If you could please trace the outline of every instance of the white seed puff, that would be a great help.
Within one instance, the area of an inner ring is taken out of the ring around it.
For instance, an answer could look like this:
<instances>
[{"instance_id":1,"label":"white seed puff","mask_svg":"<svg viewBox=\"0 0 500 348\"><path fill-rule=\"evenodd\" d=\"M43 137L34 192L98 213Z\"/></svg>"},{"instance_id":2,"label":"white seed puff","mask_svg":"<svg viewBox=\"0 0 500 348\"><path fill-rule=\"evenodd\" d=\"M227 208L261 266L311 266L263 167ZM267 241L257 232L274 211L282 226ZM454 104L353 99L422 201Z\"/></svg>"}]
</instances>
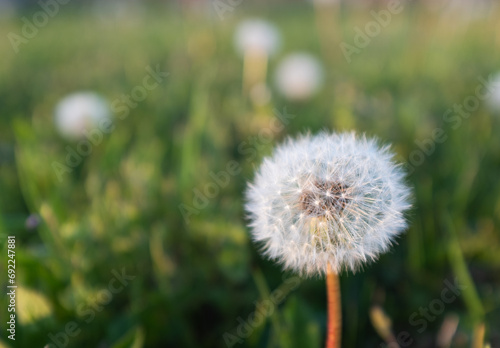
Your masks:
<instances>
[{"instance_id":1,"label":"white seed puff","mask_svg":"<svg viewBox=\"0 0 500 348\"><path fill-rule=\"evenodd\" d=\"M321 65L317 59L314 56L307 53L295 53L286 57L280 64L277 69L275 77L277 87L280 93L290 100L294 100L301 101L306 100L316 93L323 83L323 70Z\"/></svg>"},{"instance_id":2,"label":"white seed puff","mask_svg":"<svg viewBox=\"0 0 500 348\"><path fill-rule=\"evenodd\" d=\"M491 111L498 112L500 111L500 72L495 75L494 76L492 81L488 84L487 88L490 93L487 98L487 104Z\"/></svg>"},{"instance_id":3,"label":"white seed puff","mask_svg":"<svg viewBox=\"0 0 500 348\"><path fill-rule=\"evenodd\" d=\"M404 181L404 173L400 166L395 164L388 146L379 147L377 140L357 136L353 133L330 134L322 133L315 136L305 135L296 140L290 139L276 149L272 155L264 160L246 194L246 209L249 214L253 239L261 245L266 256L283 264L284 268L308 276L325 273L329 263L335 272L345 269L355 272L363 262L374 260L381 253L387 251L393 239L407 227L404 212L410 208L410 191Z\"/></svg>"},{"instance_id":4,"label":"white seed puff","mask_svg":"<svg viewBox=\"0 0 500 348\"><path fill-rule=\"evenodd\" d=\"M280 34L274 25L266 21L259 19L248 19L239 24L235 34L235 44L239 52L244 55L248 52L257 52L264 53L268 55L271 55L276 52L280 44Z\"/></svg>"},{"instance_id":5,"label":"white seed puff","mask_svg":"<svg viewBox=\"0 0 500 348\"><path fill-rule=\"evenodd\" d=\"M55 109L55 124L61 135L70 140L75 140L83 138L86 131L90 131L91 129L99 126L99 122L103 120L111 120L111 115L110 106L104 98L93 92L84 91L71 94L62 99L57 105Z\"/></svg>"}]
</instances>

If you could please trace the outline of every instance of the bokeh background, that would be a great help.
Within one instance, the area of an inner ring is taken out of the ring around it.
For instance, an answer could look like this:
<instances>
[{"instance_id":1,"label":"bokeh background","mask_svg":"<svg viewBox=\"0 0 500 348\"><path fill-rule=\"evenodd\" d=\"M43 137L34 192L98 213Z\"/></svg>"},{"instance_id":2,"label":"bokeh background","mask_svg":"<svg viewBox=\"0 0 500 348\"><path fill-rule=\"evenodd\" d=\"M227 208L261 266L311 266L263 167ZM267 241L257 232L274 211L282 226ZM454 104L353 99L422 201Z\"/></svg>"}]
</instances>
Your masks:
<instances>
[{"instance_id":1,"label":"bokeh background","mask_svg":"<svg viewBox=\"0 0 500 348\"><path fill-rule=\"evenodd\" d=\"M245 187L263 158L284 138L306 132L355 130L388 142L409 171L408 182L414 189L414 207L408 217L411 226L388 253L356 274L342 273L343 347L397 347L392 337L400 337L400 347L500 347L500 112L491 96L473 100L479 88L500 70L500 8L495 1L405 1L383 26L373 26L367 41L359 38L368 23L376 21L373 12L388 11L391 1L306 2L302 1L77 1L61 2L56 13L28 39L22 29L42 8L39 2L1 0L0 5L0 253L2 294L0 302L0 347L323 347L326 324L326 300L324 278L298 280L260 256L258 246L252 243L243 207ZM79 141L63 136L53 120L59 100L77 91L91 91L115 106L111 118L113 128L67 171L57 173L56 162L67 166L68 151L76 150ZM322 70L315 91L306 97L294 98L281 89L275 77L281 62L294 52L305 52L315 58ZM264 20L277 31L279 44L267 55L238 50L234 37L241 22L250 18ZM16 235L17 326L15 342L7 338L7 235ZM142 84L149 67L169 74L136 105L119 111L120 99ZM291 282L278 304L255 324L256 303ZM109 283L122 271L133 278L109 298ZM453 301L443 302L442 290L456 282L460 287ZM470 102L472 112L447 111ZM344 42L357 50L346 58ZM24 39L14 45L12 32ZM228 165L239 169L226 177Z\"/></svg>"}]
</instances>

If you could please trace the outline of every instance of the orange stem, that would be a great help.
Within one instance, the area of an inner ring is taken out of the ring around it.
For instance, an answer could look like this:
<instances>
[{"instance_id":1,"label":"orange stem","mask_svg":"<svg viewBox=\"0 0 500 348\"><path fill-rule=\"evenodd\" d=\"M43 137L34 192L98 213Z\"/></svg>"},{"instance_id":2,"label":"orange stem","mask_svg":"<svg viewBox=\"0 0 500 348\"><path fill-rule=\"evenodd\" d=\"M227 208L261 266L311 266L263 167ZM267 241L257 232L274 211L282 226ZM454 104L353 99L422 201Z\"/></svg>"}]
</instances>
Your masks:
<instances>
[{"instance_id":1,"label":"orange stem","mask_svg":"<svg viewBox=\"0 0 500 348\"><path fill-rule=\"evenodd\" d=\"M342 322L341 317L341 310L340 291L338 275L334 272L332 270L330 265L328 265L326 277L327 287L328 311L327 337L326 348L340 348L341 344L341 326Z\"/></svg>"}]
</instances>

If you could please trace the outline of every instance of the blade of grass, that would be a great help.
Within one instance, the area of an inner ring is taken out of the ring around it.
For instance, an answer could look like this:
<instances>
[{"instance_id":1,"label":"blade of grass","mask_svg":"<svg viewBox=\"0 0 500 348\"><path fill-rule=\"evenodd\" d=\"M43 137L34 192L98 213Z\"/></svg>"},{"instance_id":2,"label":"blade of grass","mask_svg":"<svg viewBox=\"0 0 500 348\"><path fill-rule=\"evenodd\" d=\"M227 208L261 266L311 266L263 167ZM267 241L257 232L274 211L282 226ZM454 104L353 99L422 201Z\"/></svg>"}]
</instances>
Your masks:
<instances>
[{"instance_id":1,"label":"blade of grass","mask_svg":"<svg viewBox=\"0 0 500 348\"><path fill-rule=\"evenodd\" d=\"M482 322L484 317L484 310L472 278L470 274L458 240L458 238L454 224L450 215L447 212L444 217L444 221L449 237L447 252L450 263L454 273L458 279L459 283L464 286L463 290L464 300L470 315L474 323L477 324Z\"/></svg>"},{"instance_id":2,"label":"blade of grass","mask_svg":"<svg viewBox=\"0 0 500 348\"><path fill-rule=\"evenodd\" d=\"M257 269L252 270L252 275L262 300L269 299L270 297L270 291L266 281L262 272L259 268L255 268ZM280 319L279 318L277 309L276 308L270 316L271 324L278 338L281 337Z\"/></svg>"}]
</instances>

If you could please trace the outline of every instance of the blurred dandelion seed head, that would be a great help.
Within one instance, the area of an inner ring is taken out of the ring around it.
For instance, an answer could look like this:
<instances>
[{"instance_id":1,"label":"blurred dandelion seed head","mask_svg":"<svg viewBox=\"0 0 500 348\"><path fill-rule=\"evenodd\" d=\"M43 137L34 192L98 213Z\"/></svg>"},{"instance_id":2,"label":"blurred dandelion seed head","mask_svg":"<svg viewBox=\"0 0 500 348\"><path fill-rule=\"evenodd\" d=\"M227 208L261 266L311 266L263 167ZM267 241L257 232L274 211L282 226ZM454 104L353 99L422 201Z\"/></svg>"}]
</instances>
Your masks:
<instances>
[{"instance_id":1,"label":"blurred dandelion seed head","mask_svg":"<svg viewBox=\"0 0 500 348\"><path fill-rule=\"evenodd\" d=\"M362 263L376 259L380 253L387 251L393 239L407 227L404 211L410 208L410 189L405 185L403 169L394 163L389 147L379 147L377 140L357 136L353 133L330 134L322 133L315 136L305 135L296 140L291 139L277 148L271 157L266 158L257 173L254 182L250 184L246 194L247 198L246 209L251 220L251 229L254 240L262 245L266 256L283 264L284 268L309 276L326 272L329 263L336 272L346 269L355 272Z\"/></svg>"},{"instance_id":2,"label":"blurred dandelion seed head","mask_svg":"<svg viewBox=\"0 0 500 348\"><path fill-rule=\"evenodd\" d=\"M490 109L497 112L500 112L500 73L497 73L493 78L493 79L488 87L488 88L491 93L488 98L487 103Z\"/></svg>"},{"instance_id":3,"label":"blurred dandelion seed head","mask_svg":"<svg viewBox=\"0 0 500 348\"><path fill-rule=\"evenodd\" d=\"M304 100L309 98L318 91L323 81L323 70L318 60L312 55L305 53L298 53L287 56L278 67L275 78L277 88L282 95L291 100Z\"/></svg>"},{"instance_id":4,"label":"blurred dandelion seed head","mask_svg":"<svg viewBox=\"0 0 500 348\"><path fill-rule=\"evenodd\" d=\"M258 19L253 19L249 20L246 20L239 24L235 34L235 44L238 51L243 55L249 52L253 52L264 53L268 55L271 55L277 51L280 45L280 41L281 41L279 33L275 26L268 22Z\"/></svg>"},{"instance_id":5,"label":"blurred dandelion seed head","mask_svg":"<svg viewBox=\"0 0 500 348\"><path fill-rule=\"evenodd\" d=\"M493 0L477 0L473 1L465 0L438 0L428 1L431 3L437 2L434 4L430 5L430 8L436 10L436 8L440 10L441 14L452 18L456 21L470 21L483 20L491 15L492 12L496 10L497 3Z\"/></svg>"},{"instance_id":6,"label":"blurred dandelion seed head","mask_svg":"<svg viewBox=\"0 0 500 348\"><path fill-rule=\"evenodd\" d=\"M311 2L315 4L317 4L323 6L329 6L338 5L340 4L340 0L308 0Z\"/></svg>"},{"instance_id":7,"label":"blurred dandelion seed head","mask_svg":"<svg viewBox=\"0 0 500 348\"><path fill-rule=\"evenodd\" d=\"M70 95L62 99L57 105L55 109L55 125L62 136L71 140L80 139L84 137L85 131L89 131L98 126L100 121L111 119L111 113L109 105L107 101L96 93L90 92L79 92Z\"/></svg>"},{"instance_id":8,"label":"blurred dandelion seed head","mask_svg":"<svg viewBox=\"0 0 500 348\"><path fill-rule=\"evenodd\" d=\"M10 0L0 0L0 19L6 18L7 19L12 18L16 15L17 9L16 3L14 1Z\"/></svg>"},{"instance_id":9,"label":"blurred dandelion seed head","mask_svg":"<svg viewBox=\"0 0 500 348\"><path fill-rule=\"evenodd\" d=\"M143 6L141 1L135 0L114 0L100 1L96 0L91 3L91 8L94 15L101 21L105 23L109 23L118 20L129 20L139 16L143 14L144 10Z\"/></svg>"}]
</instances>

